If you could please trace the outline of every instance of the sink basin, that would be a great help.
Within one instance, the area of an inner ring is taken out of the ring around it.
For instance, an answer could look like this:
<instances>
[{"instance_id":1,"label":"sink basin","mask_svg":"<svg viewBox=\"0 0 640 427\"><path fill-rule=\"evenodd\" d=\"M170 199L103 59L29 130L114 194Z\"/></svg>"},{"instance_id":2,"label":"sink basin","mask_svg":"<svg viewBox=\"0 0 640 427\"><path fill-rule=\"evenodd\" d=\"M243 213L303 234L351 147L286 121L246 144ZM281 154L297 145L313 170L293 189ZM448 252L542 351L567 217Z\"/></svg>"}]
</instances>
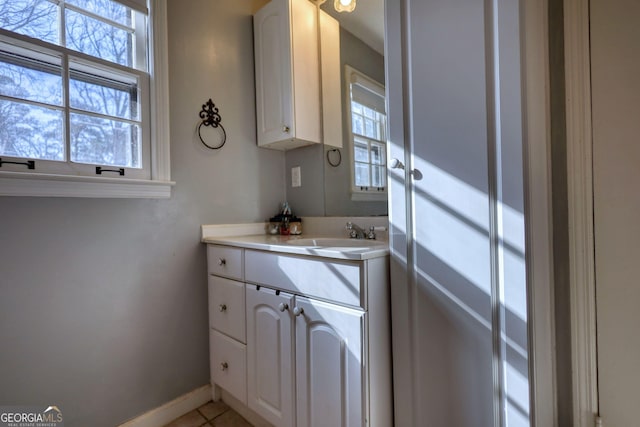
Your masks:
<instances>
[{"instance_id":1,"label":"sink basin","mask_svg":"<svg viewBox=\"0 0 640 427\"><path fill-rule=\"evenodd\" d=\"M286 242L288 245L310 247L330 247L353 248L366 248L385 245L382 242L375 240L341 238L303 238L299 239L291 239Z\"/></svg>"}]
</instances>

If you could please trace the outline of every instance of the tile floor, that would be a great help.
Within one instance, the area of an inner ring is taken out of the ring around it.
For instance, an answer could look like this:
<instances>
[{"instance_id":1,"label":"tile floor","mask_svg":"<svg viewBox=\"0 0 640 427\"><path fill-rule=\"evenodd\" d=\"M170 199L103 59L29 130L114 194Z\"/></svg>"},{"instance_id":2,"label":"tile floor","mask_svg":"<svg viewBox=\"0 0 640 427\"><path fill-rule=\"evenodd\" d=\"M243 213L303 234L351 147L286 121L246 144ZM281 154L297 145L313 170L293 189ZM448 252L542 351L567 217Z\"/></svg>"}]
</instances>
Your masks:
<instances>
[{"instance_id":1,"label":"tile floor","mask_svg":"<svg viewBox=\"0 0 640 427\"><path fill-rule=\"evenodd\" d=\"M221 427L251 427L253 426L227 405L221 401L217 402L210 402L178 418L165 426L166 427Z\"/></svg>"}]
</instances>

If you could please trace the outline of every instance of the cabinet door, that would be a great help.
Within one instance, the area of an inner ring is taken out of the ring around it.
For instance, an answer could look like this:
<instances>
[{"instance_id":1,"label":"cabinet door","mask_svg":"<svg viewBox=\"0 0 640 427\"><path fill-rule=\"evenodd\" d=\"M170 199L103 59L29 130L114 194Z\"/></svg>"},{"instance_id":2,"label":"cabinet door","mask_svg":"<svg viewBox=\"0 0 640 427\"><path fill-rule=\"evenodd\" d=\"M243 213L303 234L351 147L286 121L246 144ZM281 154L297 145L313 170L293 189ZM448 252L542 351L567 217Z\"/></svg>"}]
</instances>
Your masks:
<instances>
[{"instance_id":1,"label":"cabinet door","mask_svg":"<svg viewBox=\"0 0 640 427\"><path fill-rule=\"evenodd\" d=\"M290 33L291 29L289 17L288 2L282 1L272 1L259 10L254 17L254 34L255 52L257 120L258 146L267 145L277 141L291 139L294 130L292 102L291 47Z\"/></svg>"},{"instance_id":2,"label":"cabinet door","mask_svg":"<svg viewBox=\"0 0 640 427\"><path fill-rule=\"evenodd\" d=\"M266 288L247 285L246 293L248 373L248 406L275 426L294 426L294 391L293 328L291 310L293 306L293 296Z\"/></svg>"},{"instance_id":3,"label":"cabinet door","mask_svg":"<svg viewBox=\"0 0 640 427\"><path fill-rule=\"evenodd\" d=\"M320 10L319 15L320 34L321 70L322 109L323 141L325 145L338 148L343 148L342 103L341 68L340 59L340 25L338 21L326 12Z\"/></svg>"},{"instance_id":4,"label":"cabinet door","mask_svg":"<svg viewBox=\"0 0 640 427\"><path fill-rule=\"evenodd\" d=\"M363 342L365 323L365 312L346 308L297 296L294 312L296 316L296 366L297 388L297 427L320 427L324 426L345 427L365 426L366 408L363 390L365 385L363 372L365 368Z\"/></svg>"},{"instance_id":5,"label":"cabinet door","mask_svg":"<svg viewBox=\"0 0 640 427\"><path fill-rule=\"evenodd\" d=\"M273 0L254 14L254 29L257 129L258 145L283 150L321 142L320 79L320 71L318 39L317 9L315 4L307 0Z\"/></svg>"}]
</instances>

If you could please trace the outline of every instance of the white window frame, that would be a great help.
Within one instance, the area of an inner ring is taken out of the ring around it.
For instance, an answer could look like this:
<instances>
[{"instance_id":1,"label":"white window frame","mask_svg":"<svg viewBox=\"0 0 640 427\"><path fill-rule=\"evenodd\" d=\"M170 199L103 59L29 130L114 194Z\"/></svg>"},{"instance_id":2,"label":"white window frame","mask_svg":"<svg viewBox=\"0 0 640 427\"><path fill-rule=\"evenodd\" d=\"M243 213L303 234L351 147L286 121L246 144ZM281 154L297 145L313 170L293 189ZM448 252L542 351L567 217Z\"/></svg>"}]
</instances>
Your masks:
<instances>
[{"instance_id":1,"label":"white window frame","mask_svg":"<svg viewBox=\"0 0 640 427\"><path fill-rule=\"evenodd\" d=\"M149 107L142 109L142 114L149 114L148 123L150 143L146 144L148 148L145 161L149 162L150 170L150 178L140 178L75 175L58 173L40 173L0 170L0 196L82 197L101 198L170 198L171 188L175 183L170 179L170 151L168 66L167 13L166 0L149 0L148 18L149 22L149 52L150 62L148 67L150 92L148 98ZM116 0L121 3L139 9L142 0Z\"/></svg>"},{"instance_id":2,"label":"white window frame","mask_svg":"<svg viewBox=\"0 0 640 427\"><path fill-rule=\"evenodd\" d=\"M346 106L349 138L348 138L350 157L350 189L352 201L387 201L388 180L383 191L378 190L378 187L371 187L366 189L362 189L355 185L355 138L370 139L370 138L354 134L353 130L351 86L351 83L356 83L379 95L386 100L385 87L360 71L348 65L345 65L345 76ZM385 163L387 160L388 144L386 144L386 136L384 141L379 141L385 143Z\"/></svg>"}]
</instances>

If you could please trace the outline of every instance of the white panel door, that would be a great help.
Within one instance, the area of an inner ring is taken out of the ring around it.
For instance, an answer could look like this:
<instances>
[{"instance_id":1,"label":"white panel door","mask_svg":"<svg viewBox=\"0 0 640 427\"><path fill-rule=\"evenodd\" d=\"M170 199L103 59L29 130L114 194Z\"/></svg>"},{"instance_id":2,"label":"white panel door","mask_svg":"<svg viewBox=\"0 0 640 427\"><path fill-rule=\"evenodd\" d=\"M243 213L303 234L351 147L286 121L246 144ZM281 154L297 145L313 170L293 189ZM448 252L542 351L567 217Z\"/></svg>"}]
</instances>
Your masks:
<instances>
[{"instance_id":1,"label":"white panel door","mask_svg":"<svg viewBox=\"0 0 640 427\"><path fill-rule=\"evenodd\" d=\"M293 327L292 323L293 295L277 292L268 288L247 285L246 297L247 305L247 382L248 406L272 424L283 427L294 426L294 398L295 383L293 349Z\"/></svg>"},{"instance_id":2,"label":"white panel door","mask_svg":"<svg viewBox=\"0 0 640 427\"><path fill-rule=\"evenodd\" d=\"M294 313L296 317L296 366L297 388L297 427L363 427L366 422L366 412L364 394L364 353L363 342L365 323L365 312L342 307L301 297L296 297Z\"/></svg>"},{"instance_id":3,"label":"white panel door","mask_svg":"<svg viewBox=\"0 0 640 427\"><path fill-rule=\"evenodd\" d=\"M397 158L405 167L390 170L390 201L395 425L469 426L526 426L530 425L527 332L527 298L524 232L524 205L520 34L520 2L516 0L386 0L387 74L391 158Z\"/></svg>"},{"instance_id":4,"label":"white panel door","mask_svg":"<svg viewBox=\"0 0 640 427\"><path fill-rule=\"evenodd\" d=\"M640 248L640 139L640 2L617 0L591 0L590 18L594 188L594 216L598 368L599 410L605 426L623 427L640 425L638 387L640 383L640 335L638 331L640 324Z\"/></svg>"}]
</instances>

